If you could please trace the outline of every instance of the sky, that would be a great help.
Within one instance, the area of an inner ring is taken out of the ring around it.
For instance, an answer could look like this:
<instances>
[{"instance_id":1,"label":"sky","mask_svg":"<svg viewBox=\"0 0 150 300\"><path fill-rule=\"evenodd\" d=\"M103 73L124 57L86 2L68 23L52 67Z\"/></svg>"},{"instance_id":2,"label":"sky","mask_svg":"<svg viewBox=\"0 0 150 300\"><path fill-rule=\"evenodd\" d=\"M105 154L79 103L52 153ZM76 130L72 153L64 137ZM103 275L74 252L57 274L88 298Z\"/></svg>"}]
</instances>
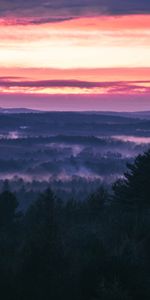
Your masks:
<instances>
[{"instance_id":1,"label":"sky","mask_svg":"<svg viewBox=\"0 0 150 300\"><path fill-rule=\"evenodd\" d=\"M45 110L114 110L121 111L150 110L150 0L124 0L120 1L114 0L29 0L0 0L0 107L26 107Z\"/></svg>"}]
</instances>

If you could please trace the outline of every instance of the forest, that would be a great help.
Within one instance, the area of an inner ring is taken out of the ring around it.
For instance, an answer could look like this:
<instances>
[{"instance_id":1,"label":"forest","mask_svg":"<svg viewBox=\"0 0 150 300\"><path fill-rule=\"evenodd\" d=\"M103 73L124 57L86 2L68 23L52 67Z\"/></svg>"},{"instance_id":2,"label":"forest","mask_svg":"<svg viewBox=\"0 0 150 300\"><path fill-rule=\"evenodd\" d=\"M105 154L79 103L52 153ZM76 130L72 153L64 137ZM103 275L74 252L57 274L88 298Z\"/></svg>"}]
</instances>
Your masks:
<instances>
[{"instance_id":1,"label":"forest","mask_svg":"<svg viewBox=\"0 0 150 300\"><path fill-rule=\"evenodd\" d=\"M149 272L150 266L150 149L143 154L138 155L133 162L128 163L124 176L115 182L110 189L100 184L98 188L81 202L73 193L71 199L65 201L56 195L50 185L45 191L39 194L25 211L19 208L19 202L15 193L11 191L8 181L4 182L0 196L0 294L2 299L21 300L31 299L42 300L56 299L73 300L125 300L150 299L150 276Z\"/></svg>"},{"instance_id":2,"label":"forest","mask_svg":"<svg viewBox=\"0 0 150 300\"><path fill-rule=\"evenodd\" d=\"M71 185L75 187L77 185L81 187L86 185L86 189L82 190L77 188L78 197L82 194L88 194L88 187L94 190L98 180L105 183L110 184L118 178L120 178L126 170L126 164L131 163L136 156L148 150L150 146L150 115L148 112L130 113L100 112L31 112L27 110L4 110L0 109L0 189L4 179L11 179L12 189L18 192L15 187L23 187L19 180L23 179L25 183L25 190L28 190L29 182L38 182L37 186L45 186L46 182L50 183L55 192L57 193L59 183L59 196L66 198L68 193L72 193ZM15 184L17 178L18 176L18 184Z\"/></svg>"}]
</instances>

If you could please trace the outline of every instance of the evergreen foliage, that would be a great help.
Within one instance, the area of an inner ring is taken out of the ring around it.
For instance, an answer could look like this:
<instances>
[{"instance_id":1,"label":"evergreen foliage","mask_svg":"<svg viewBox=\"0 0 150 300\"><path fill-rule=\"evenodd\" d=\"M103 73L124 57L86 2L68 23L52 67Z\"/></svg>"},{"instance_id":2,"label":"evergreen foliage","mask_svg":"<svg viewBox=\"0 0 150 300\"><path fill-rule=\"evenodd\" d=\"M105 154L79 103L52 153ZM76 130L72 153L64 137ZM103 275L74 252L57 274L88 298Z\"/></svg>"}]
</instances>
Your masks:
<instances>
[{"instance_id":1,"label":"evergreen foliage","mask_svg":"<svg viewBox=\"0 0 150 300\"><path fill-rule=\"evenodd\" d=\"M49 189L39 196L37 200L33 203L24 215L18 212L18 203L15 195L11 192L6 184L4 189L0 196L0 295L2 299L9 300L44 300L57 299L71 300L125 300L150 299L150 287L149 283L150 277L150 195L150 151L138 156L133 164L128 165L128 170L124 175L124 179L115 183L113 187L113 198L103 186L92 194L86 201L80 202L73 196L70 201L63 202L56 198L53 192Z\"/></svg>"}]
</instances>

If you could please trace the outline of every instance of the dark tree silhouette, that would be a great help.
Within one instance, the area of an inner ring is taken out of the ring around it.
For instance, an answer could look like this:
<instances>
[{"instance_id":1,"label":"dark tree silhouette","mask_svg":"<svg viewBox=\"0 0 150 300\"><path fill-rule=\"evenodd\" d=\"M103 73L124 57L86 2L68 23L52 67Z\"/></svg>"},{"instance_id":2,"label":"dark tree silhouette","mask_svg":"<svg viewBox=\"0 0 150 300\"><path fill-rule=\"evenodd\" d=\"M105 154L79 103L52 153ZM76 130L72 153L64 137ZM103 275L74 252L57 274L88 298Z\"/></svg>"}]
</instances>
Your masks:
<instances>
[{"instance_id":1,"label":"dark tree silhouette","mask_svg":"<svg viewBox=\"0 0 150 300\"><path fill-rule=\"evenodd\" d=\"M144 155L139 155L135 160L133 164L129 164L127 165L128 169L128 171L124 174L125 178L124 180L120 180L115 183L113 187L113 188L115 195L115 199L120 202L125 203L130 206L135 206L139 208L143 208L149 206L150 208L150 150L143 154Z\"/></svg>"},{"instance_id":2,"label":"dark tree silhouette","mask_svg":"<svg viewBox=\"0 0 150 300\"><path fill-rule=\"evenodd\" d=\"M20 285L23 290L22 292L24 295L22 299L27 299L30 295L31 299L42 299L42 297L49 299L45 297L52 297L52 299L55 299L57 295L61 292L59 288L61 261L62 252L61 243L61 239L59 235L58 230L56 219L55 211L56 199L52 191L49 188L46 192L41 195L37 201L29 210L26 217L26 242L23 249L22 254L24 260L22 268L23 268L22 276L20 278ZM24 282L26 282L26 286L24 286Z\"/></svg>"},{"instance_id":3,"label":"dark tree silhouette","mask_svg":"<svg viewBox=\"0 0 150 300\"><path fill-rule=\"evenodd\" d=\"M18 205L17 199L16 198L14 194L8 191L5 191L0 194L0 227L7 226L11 224L15 221L16 213L16 209Z\"/></svg>"},{"instance_id":4,"label":"dark tree silhouette","mask_svg":"<svg viewBox=\"0 0 150 300\"><path fill-rule=\"evenodd\" d=\"M90 209L96 211L100 211L98 210L102 211L101 210L107 202L109 197L107 190L102 186L100 186L100 188L90 195L89 199L88 200L88 204Z\"/></svg>"},{"instance_id":5,"label":"dark tree silhouette","mask_svg":"<svg viewBox=\"0 0 150 300\"><path fill-rule=\"evenodd\" d=\"M14 194L7 190L4 190L0 195L0 287L1 295L6 299L14 299L13 296L14 282L15 274L17 266L16 261L18 241L19 236L20 224L20 220L19 215L16 211L18 204L16 197Z\"/></svg>"}]
</instances>

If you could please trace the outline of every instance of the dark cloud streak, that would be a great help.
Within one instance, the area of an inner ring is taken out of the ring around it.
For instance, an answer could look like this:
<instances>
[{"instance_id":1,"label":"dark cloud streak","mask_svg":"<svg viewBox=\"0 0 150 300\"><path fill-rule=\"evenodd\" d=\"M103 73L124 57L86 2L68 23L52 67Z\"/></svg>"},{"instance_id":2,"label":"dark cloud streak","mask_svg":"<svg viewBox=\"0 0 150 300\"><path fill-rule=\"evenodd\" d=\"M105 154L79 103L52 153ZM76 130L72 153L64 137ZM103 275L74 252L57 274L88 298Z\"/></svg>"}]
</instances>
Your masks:
<instances>
[{"instance_id":1,"label":"dark cloud streak","mask_svg":"<svg viewBox=\"0 0 150 300\"><path fill-rule=\"evenodd\" d=\"M115 16L119 15L142 14L150 14L150 0L124 0L120 1L112 0L66 0L46 0L48 1L34 0L27 1L21 0L7 0L0 3L0 17L5 20L11 20L15 19L20 24L25 24L29 23L33 24L37 24L53 22L60 22L74 18L77 18L82 16L105 15L111 15Z\"/></svg>"},{"instance_id":2,"label":"dark cloud streak","mask_svg":"<svg viewBox=\"0 0 150 300\"><path fill-rule=\"evenodd\" d=\"M14 77L0 77L0 87L6 89L15 88L19 89L23 88L37 90L35 89L58 88L78 88L82 90L87 89L91 90L96 88L101 89L108 89L108 91L113 92L130 92L143 89L144 94L145 93L150 93L150 87L146 87L145 84L146 83L150 84L150 81L128 81L98 82L87 81L69 80L51 80L27 81Z\"/></svg>"}]
</instances>

